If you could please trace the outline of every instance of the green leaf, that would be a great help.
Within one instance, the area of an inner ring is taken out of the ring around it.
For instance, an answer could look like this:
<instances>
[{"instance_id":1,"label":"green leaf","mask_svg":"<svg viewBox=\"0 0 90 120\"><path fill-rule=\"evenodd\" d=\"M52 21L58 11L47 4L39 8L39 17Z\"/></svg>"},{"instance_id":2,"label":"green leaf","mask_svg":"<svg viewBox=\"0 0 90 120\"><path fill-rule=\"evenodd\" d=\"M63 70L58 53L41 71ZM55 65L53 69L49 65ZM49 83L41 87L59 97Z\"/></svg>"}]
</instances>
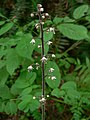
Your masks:
<instances>
[{"instance_id":1,"label":"green leaf","mask_svg":"<svg viewBox=\"0 0 90 120\"><path fill-rule=\"evenodd\" d=\"M39 108L40 107L40 103L36 98L34 101L33 99L30 105L30 108L31 112L32 112Z\"/></svg>"},{"instance_id":2,"label":"green leaf","mask_svg":"<svg viewBox=\"0 0 90 120\"><path fill-rule=\"evenodd\" d=\"M5 107L5 103L1 101L0 102L0 112L4 112Z\"/></svg>"},{"instance_id":3,"label":"green leaf","mask_svg":"<svg viewBox=\"0 0 90 120\"><path fill-rule=\"evenodd\" d=\"M5 62L7 61L4 60L0 60L0 69L4 67L5 66Z\"/></svg>"},{"instance_id":4,"label":"green leaf","mask_svg":"<svg viewBox=\"0 0 90 120\"><path fill-rule=\"evenodd\" d=\"M63 18L63 22L73 22L76 21L72 19L67 16Z\"/></svg>"},{"instance_id":5,"label":"green leaf","mask_svg":"<svg viewBox=\"0 0 90 120\"><path fill-rule=\"evenodd\" d=\"M20 96L26 95L30 93L31 93L32 89L32 87L27 87L29 88L25 88L21 93Z\"/></svg>"},{"instance_id":6,"label":"green leaf","mask_svg":"<svg viewBox=\"0 0 90 120\"><path fill-rule=\"evenodd\" d=\"M5 16L0 13L0 17L7 19Z\"/></svg>"},{"instance_id":7,"label":"green leaf","mask_svg":"<svg viewBox=\"0 0 90 120\"><path fill-rule=\"evenodd\" d=\"M0 36L7 32L8 31L12 28L14 24L12 22L10 23L6 23L0 30Z\"/></svg>"},{"instance_id":8,"label":"green leaf","mask_svg":"<svg viewBox=\"0 0 90 120\"><path fill-rule=\"evenodd\" d=\"M54 24L56 24L56 25L62 22L63 20L63 18L57 17L56 16L53 20Z\"/></svg>"},{"instance_id":9,"label":"green leaf","mask_svg":"<svg viewBox=\"0 0 90 120\"><path fill-rule=\"evenodd\" d=\"M36 100L33 100L33 96L31 95L26 95L21 98L22 100L18 105L18 107L19 109L25 111L23 112L28 112L30 108L31 112L32 112L38 108L40 107L40 105L39 101L35 99Z\"/></svg>"},{"instance_id":10,"label":"green leaf","mask_svg":"<svg viewBox=\"0 0 90 120\"><path fill-rule=\"evenodd\" d=\"M90 15L88 16L86 16L85 19L90 22Z\"/></svg>"},{"instance_id":11,"label":"green leaf","mask_svg":"<svg viewBox=\"0 0 90 120\"><path fill-rule=\"evenodd\" d=\"M5 22L6 21L0 21L0 25L3 25Z\"/></svg>"},{"instance_id":12,"label":"green leaf","mask_svg":"<svg viewBox=\"0 0 90 120\"><path fill-rule=\"evenodd\" d=\"M20 41L19 41L17 46L16 49L17 53L21 56L29 59L32 60L32 56L31 58L32 54L32 53L34 49L35 45L31 44L30 41L32 40L32 36L29 32L28 34L26 34L22 36Z\"/></svg>"},{"instance_id":13,"label":"green leaf","mask_svg":"<svg viewBox=\"0 0 90 120\"><path fill-rule=\"evenodd\" d=\"M72 81L69 81L65 83L61 86L62 91L63 90L76 90L77 88L76 83Z\"/></svg>"},{"instance_id":14,"label":"green leaf","mask_svg":"<svg viewBox=\"0 0 90 120\"><path fill-rule=\"evenodd\" d=\"M16 114L17 110L17 107L14 101L10 100L9 103L8 101L5 107L5 112L8 114Z\"/></svg>"},{"instance_id":15,"label":"green leaf","mask_svg":"<svg viewBox=\"0 0 90 120\"><path fill-rule=\"evenodd\" d=\"M41 40L40 39L36 39L35 50L36 51L41 54L41 47L39 49L38 46L39 44L41 46ZM49 45L48 47L47 43L46 41L44 45L45 53L46 54L47 54L49 49ZM47 40L49 40L48 38Z\"/></svg>"},{"instance_id":16,"label":"green leaf","mask_svg":"<svg viewBox=\"0 0 90 120\"><path fill-rule=\"evenodd\" d=\"M33 95L24 95L21 99L23 100L18 104L18 108L21 110L24 110L25 109L28 104L29 106L29 101L30 103L33 97L31 96Z\"/></svg>"},{"instance_id":17,"label":"green leaf","mask_svg":"<svg viewBox=\"0 0 90 120\"><path fill-rule=\"evenodd\" d=\"M48 78L47 76L46 78L46 82L49 86L49 87L53 88L57 88L60 84L61 75L58 67L56 63L51 61L49 61L46 66L45 73L46 73L48 74ZM56 80L51 80L49 77L50 76L55 76L56 78ZM50 75L49 71L50 67L51 68L55 69L54 70Z\"/></svg>"},{"instance_id":18,"label":"green leaf","mask_svg":"<svg viewBox=\"0 0 90 120\"><path fill-rule=\"evenodd\" d=\"M16 53L14 49L12 49L8 51L6 62L6 68L10 75L12 75L16 68L17 69L18 68L21 62L21 60L17 53Z\"/></svg>"},{"instance_id":19,"label":"green leaf","mask_svg":"<svg viewBox=\"0 0 90 120\"><path fill-rule=\"evenodd\" d=\"M52 39L53 37L53 32L44 32L44 42L46 42Z\"/></svg>"},{"instance_id":20,"label":"green leaf","mask_svg":"<svg viewBox=\"0 0 90 120\"><path fill-rule=\"evenodd\" d=\"M59 98L65 95L65 92L57 88L55 89L51 92L52 95L58 98Z\"/></svg>"},{"instance_id":21,"label":"green leaf","mask_svg":"<svg viewBox=\"0 0 90 120\"><path fill-rule=\"evenodd\" d=\"M4 86L0 86L0 97L3 99L10 99L11 98L11 94L9 89L5 84Z\"/></svg>"},{"instance_id":22,"label":"green leaf","mask_svg":"<svg viewBox=\"0 0 90 120\"><path fill-rule=\"evenodd\" d=\"M88 35L87 33L87 31L88 33L87 28L84 27L84 26L72 24L66 24L64 23L57 26L57 27L60 32L65 36L71 39L76 40L82 40L90 37Z\"/></svg>"},{"instance_id":23,"label":"green leaf","mask_svg":"<svg viewBox=\"0 0 90 120\"><path fill-rule=\"evenodd\" d=\"M79 19L79 18L83 17L88 10L89 6L87 5L83 5L79 7L75 9L75 10L73 14L73 16L75 19Z\"/></svg>"},{"instance_id":24,"label":"green leaf","mask_svg":"<svg viewBox=\"0 0 90 120\"><path fill-rule=\"evenodd\" d=\"M5 83L7 80L9 75L5 68L1 68L3 69L0 69L0 86L5 85Z\"/></svg>"},{"instance_id":25,"label":"green leaf","mask_svg":"<svg viewBox=\"0 0 90 120\"><path fill-rule=\"evenodd\" d=\"M16 79L15 86L18 88L22 88L20 89L25 88L27 88L25 87L31 86L36 78L36 73L34 72L28 73L27 71L23 71L25 72L22 72L17 80Z\"/></svg>"}]
</instances>

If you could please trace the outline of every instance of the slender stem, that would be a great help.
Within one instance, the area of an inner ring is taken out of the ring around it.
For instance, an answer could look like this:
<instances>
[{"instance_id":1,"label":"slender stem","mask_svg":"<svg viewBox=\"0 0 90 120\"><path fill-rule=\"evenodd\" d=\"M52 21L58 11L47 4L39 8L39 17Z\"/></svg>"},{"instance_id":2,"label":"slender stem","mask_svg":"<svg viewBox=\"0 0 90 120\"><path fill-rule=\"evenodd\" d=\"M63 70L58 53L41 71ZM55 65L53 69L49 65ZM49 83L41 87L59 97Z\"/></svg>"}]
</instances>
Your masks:
<instances>
[{"instance_id":1,"label":"slender stem","mask_svg":"<svg viewBox=\"0 0 90 120\"><path fill-rule=\"evenodd\" d=\"M43 31L42 18L41 13L39 13L39 17L40 27L40 33L41 37L40 35L42 45L42 49L41 52L42 52L41 55L43 59L44 55L44 42ZM41 64L42 68L41 66L42 70L42 97L45 98L45 76L44 65L44 61L42 61ZM43 102L42 105L42 120L45 120L45 102Z\"/></svg>"}]
</instances>

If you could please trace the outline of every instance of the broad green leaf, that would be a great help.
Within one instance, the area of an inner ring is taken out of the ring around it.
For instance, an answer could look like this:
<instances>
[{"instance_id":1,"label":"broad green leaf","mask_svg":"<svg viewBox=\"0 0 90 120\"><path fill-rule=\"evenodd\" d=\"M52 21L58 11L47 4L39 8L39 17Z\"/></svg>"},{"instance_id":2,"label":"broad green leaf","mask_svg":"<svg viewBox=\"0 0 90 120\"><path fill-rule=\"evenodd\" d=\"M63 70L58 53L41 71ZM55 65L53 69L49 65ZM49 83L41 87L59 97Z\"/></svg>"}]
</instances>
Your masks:
<instances>
[{"instance_id":1,"label":"broad green leaf","mask_svg":"<svg viewBox=\"0 0 90 120\"><path fill-rule=\"evenodd\" d=\"M21 93L20 96L26 95L31 93L32 89L32 87L27 87L29 88L25 88Z\"/></svg>"},{"instance_id":2,"label":"broad green leaf","mask_svg":"<svg viewBox=\"0 0 90 120\"><path fill-rule=\"evenodd\" d=\"M9 89L5 84L4 86L0 86L0 97L3 99L10 99L11 98L11 94Z\"/></svg>"},{"instance_id":3,"label":"broad green leaf","mask_svg":"<svg viewBox=\"0 0 90 120\"><path fill-rule=\"evenodd\" d=\"M65 36L71 39L76 40L82 40L90 37L88 35L87 33L87 31L88 33L87 28L83 27L85 26L72 24L66 24L64 23L57 26L57 27L60 32Z\"/></svg>"},{"instance_id":4,"label":"broad green leaf","mask_svg":"<svg viewBox=\"0 0 90 120\"><path fill-rule=\"evenodd\" d=\"M21 98L23 100L19 103L18 107L19 109L25 111L23 112L28 112L30 110L32 112L40 107L40 102L39 101L35 99L36 100L33 100L33 96L31 95L26 95Z\"/></svg>"},{"instance_id":5,"label":"broad green leaf","mask_svg":"<svg viewBox=\"0 0 90 120\"><path fill-rule=\"evenodd\" d=\"M73 22L76 21L72 19L67 16L63 18L63 22Z\"/></svg>"},{"instance_id":6,"label":"broad green leaf","mask_svg":"<svg viewBox=\"0 0 90 120\"><path fill-rule=\"evenodd\" d=\"M65 83L61 86L62 91L63 90L76 90L77 88L76 83L72 81L69 81Z\"/></svg>"},{"instance_id":7,"label":"broad green leaf","mask_svg":"<svg viewBox=\"0 0 90 120\"><path fill-rule=\"evenodd\" d=\"M0 112L4 112L5 107L5 103L1 101L0 102Z\"/></svg>"},{"instance_id":8,"label":"broad green leaf","mask_svg":"<svg viewBox=\"0 0 90 120\"><path fill-rule=\"evenodd\" d=\"M46 66L45 73L47 73L48 77L47 77L46 78L46 83L47 83L49 87L53 88L57 88L60 84L61 75L58 67L56 63L51 61L49 61ZM55 76L57 78L55 80L51 80L51 78L49 78L49 76ZM54 70L50 75L49 69L51 68L55 69Z\"/></svg>"},{"instance_id":9,"label":"broad green leaf","mask_svg":"<svg viewBox=\"0 0 90 120\"><path fill-rule=\"evenodd\" d=\"M21 60L17 53L16 53L14 49L12 49L8 51L6 62L6 68L10 75L12 75L14 73L15 69L17 69L19 66L21 62Z\"/></svg>"},{"instance_id":10,"label":"broad green leaf","mask_svg":"<svg viewBox=\"0 0 90 120\"><path fill-rule=\"evenodd\" d=\"M32 36L29 32L28 34L24 34L21 38L21 39L18 43L17 47L16 48L17 53L21 56L29 59L32 60L32 56L31 58L32 54L32 53L34 49L35 45L29 42L32 40Z\"/></svg>"},{"instance_id":11,"label":"broad green leaf","mask_svg":"<svg viewBox=\"0 0 90 120\"><path fill-rule=\"evenodd\" d=\"M29 103L31 103L32 97L33 99L32 95L26 95L22 97L22 101L18 104L18 108L21 110L25 110L28 105L29 107ZM28 110L29 110L29 109L28 108Z\"/></svg>"},{"instance_id":12,"label":"broad green leaf","mask_svg":"<svg viewBox=\"0 0 90 120\"><path fill-rule=\"evenodd\" d=\"M85 19L90 22L90 15L88 16L86 16Z\"/></svg>"},{"instance_id":13,"label":"broad green leaf","mask_svg":"<svg viewBox=\"0 0 90 120\"><path fill-rule=\"evenodd\" d=\"M17 107L15 102L11 100L8 102L7 103L5 107L5 112L8 114L16 114L17 110Z\"/></svg>"},{"instance_id":14,"label":"broad green leaf","mask_svg":"<svg viewBox=\"0 0 90 120\"><path fill-rule=\"evenodd\" d=\"M30 111L32 112L39 108L40 107L40 103L39 100L35 99L34 101L33 99L30 105Z\"/></svg>"},{"instance_id":15,"label":"broad green leaf","mask_svg":"<svg viewBox=\"0 0 90 120\"><path fill-rule=\"evenodd\" d=\"M75 10L73 14L73 16L75 19L79 19L79 18L83 17L88 10L89 6L87 5L83 5L79 7L75 9Z\"/></svg>"},{"instance_id":16,"label":"broad green leaf","mask_svg":"<svg viewBox=\"0 0 90 120\"><path fill-rule=\"evenodd\" d=\"M62 22L63 20L63 18L57 17L56 16L53 20L54 24L58 24Z\"/></svg>"},{"instance_id":17,"label":"broad green leaf","mask_svg":"<svg viewBox=\"0 0 90 120\"><path fill-rule=\"evenodd\" d=\"M7 23L3 26L2 27L0 30L0 37L2 35L11 29L13 26L14 25L12 21L11 23Z\"/></svg>"},{"instance_id":18,"label":"broad green leaf","mask_svg":"<svg viewBox=\"0 0 90 120\"><path fill-rule=\"evenodd\" d=\"M55 89L51 92L52 95L58 98L59 98L65 95L65 92L57 88Z\"/></svg>"},{"instance_id":19,"label":"broad green leaf","mask_svg":"<svg viewBox=\"0 0 90 120\"><path fill-rule=\"evenodd\" d=\"M6 21L0 21L0 25L3 25L5 22Z\"/></svg>"},{"instance_id":20,"label":"broad green leaf","mask_svg":"<svg viewBox=\"0 0 90 120\"><path fill-rule=\"evenodd\" d=\"M1 68L3 69L0 69L0 86L5 85L5 84L7 80L9 75L5 68Z\"/></svg>"},{"instance_id":21,"label":"broad green leaf","mask_svg":"<svg viewBox=\"0 0 90 120\"><path fill-rule=\"evenodd\" d=\"M5 62L7 61L4 60L0 60L0 69L4 67L5 66Z\"/></svg>"},{"instance_id":22,"label":"broad green leaf","mask_svg":"<svg viewBox=\"0 0 90 120\"><path fill-rule=\"evenodd\" d=\"M52 39L53 37L53 32L44 32L44 42L46 42Z\"/></svg>"},{"instance_id":23,"label":"broad green leaf","mask_svg":"<svg viewBox=\"0 0 90 120\"><path fill-rule=\"evenodd\" d=\"M20 94L22 91L22 89L16 87L18 86L14 85L16 84L14 83L11 88L10 91L14 96L15 94L15 96Z\"/></svg>"},{"instance_id":24,"label":"broad green leaf","mask_svg":"<svg viewBox=\"0 0 90 120\"><path fill-rule=\"evenodd\" d=\"M38 46L39 44L41 46L41 40L40 39L36 39L35 50L36 51L41 54L41 47L39 49ZM44 45L45 53L46 54L47 54L49 49L49 44L48 46L46 41Z\"/></svg>"},{"instance_id":25,"label":"broad green leaf","mask_svg":"<svg viewBox=\"0 0 90 120\"><path fill-rule=\"evenodd\" d=\"M31 85L34 81L36 78L36 73L34 72L28 73L27 71L23 71L25 72L22 72L17 80L16 79L15 86L18 88L25 88L29 86L31 86Z\"/></svg>"}]
</instances>

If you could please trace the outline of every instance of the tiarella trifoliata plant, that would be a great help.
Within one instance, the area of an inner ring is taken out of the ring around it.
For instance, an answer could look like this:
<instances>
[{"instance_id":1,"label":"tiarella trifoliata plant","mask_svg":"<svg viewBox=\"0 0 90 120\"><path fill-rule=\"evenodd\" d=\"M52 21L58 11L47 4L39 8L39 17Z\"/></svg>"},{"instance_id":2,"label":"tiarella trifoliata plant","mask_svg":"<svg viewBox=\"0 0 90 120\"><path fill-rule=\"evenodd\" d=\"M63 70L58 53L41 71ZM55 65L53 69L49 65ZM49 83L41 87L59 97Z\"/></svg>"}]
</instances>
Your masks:
<instances>
[{"instance_id":1,"label":"tiarella trifoliata plant","mask_svg":"<svg viewBox=\"0 0 90 120\"><path fill-rule=\"evenodd\" d=\"M42 94L39 100L42 106L42 120L45 120L45 105L46 101L49 96L50 95L46 95L45 92L46 87L45 84L45 78L47 75L50 82L50 80L52 81L56 80L56 76L53 75L53 73L54 69L52 65L51 69L50 67L46 76L45 70L45 66L48 62L49 61L49 57L46 53L45 55L45 43L46 41L46 43L48 46L49 47L52 43L52 41L48 40L49 41L45 40L47 41L44 40L44 35L45 31L47 34L45 35L47 36L48 33L49 35L49 32L52 32L52 34L55 34L55 29L52 27L48 27L46 28L48 29L44 28L44 24L47 19L50 19L50 17L48 13L44 13L44 9L41 4L38 4L37 7L37 12L35 12L31 13L31 17L39 16L38 17L38 23L35 24L36 29L39 30L40 34L40 43L41 41L40 45L37 45L39 50L40 47L41 49L41 56L40 63L41 61L41 66L37 63L36 62L36 66L33 67L32 65L28 66L28 68L27 68L29 72L33 71L34 67L36 67L37 71L39 67L41 67L42 81ZM37 40L34 39L36 38L32 38L32 41L31 39L30 44L35 45ZM53 57L51 58L55 58L55 54L50 55ZM33 95L33 99L36 99L35 95L34 97Z\"/></svg>"}]
</instances>

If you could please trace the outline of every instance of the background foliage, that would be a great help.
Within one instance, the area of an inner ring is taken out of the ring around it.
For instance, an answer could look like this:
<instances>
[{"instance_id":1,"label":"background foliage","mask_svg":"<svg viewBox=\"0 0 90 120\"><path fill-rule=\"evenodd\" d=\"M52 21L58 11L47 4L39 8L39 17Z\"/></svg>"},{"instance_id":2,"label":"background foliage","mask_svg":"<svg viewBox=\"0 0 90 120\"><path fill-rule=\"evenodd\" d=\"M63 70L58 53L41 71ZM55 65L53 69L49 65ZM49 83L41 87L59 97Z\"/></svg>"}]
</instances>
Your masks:
<instances>
[{"instance_id":1,"label":"background foliage","mask_svg":"<svg viewBox=\"0 0 90 120\"><path fill-rule=\"evenodd\" d=\"M50 59L47 63L45 70L46 73L48 73L50 67L54 66L52 67L56 70L52 73L58 78L54 81L52 81L46 76L46 94L50 95L46 102L46 120L51 120L49 119L55 120L55 118L65 120L90 120L90 85L89 87L90 79L90 56L89 52L90 40L90 2L87 0L69 0L64 1L60 0L54 1L50 0L48 1L44 1L36 0L38 1L28 0L1 0L0 3L0 63L0 119L3 120L10 118L10 119L23 120L41 120L41 106L39 100L41 93L41 69L35 69L31 72L27 72L27 67L32 64L34 66L37 61L40 65L40 59L41 59L40 55L41 51L37 46L40 45L40 41L39 37L40 31L35 29L35 24L39 22L37 18L30 18L30 14L32 11L36 11L36 7L37 3L41 3L44 5L45 11L51 13L51 20L45 21L44 28L45 29L52 26L55 28L55 34L51 33L44 32L45 48L45 54L54 54L57 56L54 58L50 57ZM36 45L29 44L34 36L36 41ZM53 43L50 47L46 44L50 39ZM33 99L33 96L36 96L36 99Z\"/></svg>"}]
</instances>

